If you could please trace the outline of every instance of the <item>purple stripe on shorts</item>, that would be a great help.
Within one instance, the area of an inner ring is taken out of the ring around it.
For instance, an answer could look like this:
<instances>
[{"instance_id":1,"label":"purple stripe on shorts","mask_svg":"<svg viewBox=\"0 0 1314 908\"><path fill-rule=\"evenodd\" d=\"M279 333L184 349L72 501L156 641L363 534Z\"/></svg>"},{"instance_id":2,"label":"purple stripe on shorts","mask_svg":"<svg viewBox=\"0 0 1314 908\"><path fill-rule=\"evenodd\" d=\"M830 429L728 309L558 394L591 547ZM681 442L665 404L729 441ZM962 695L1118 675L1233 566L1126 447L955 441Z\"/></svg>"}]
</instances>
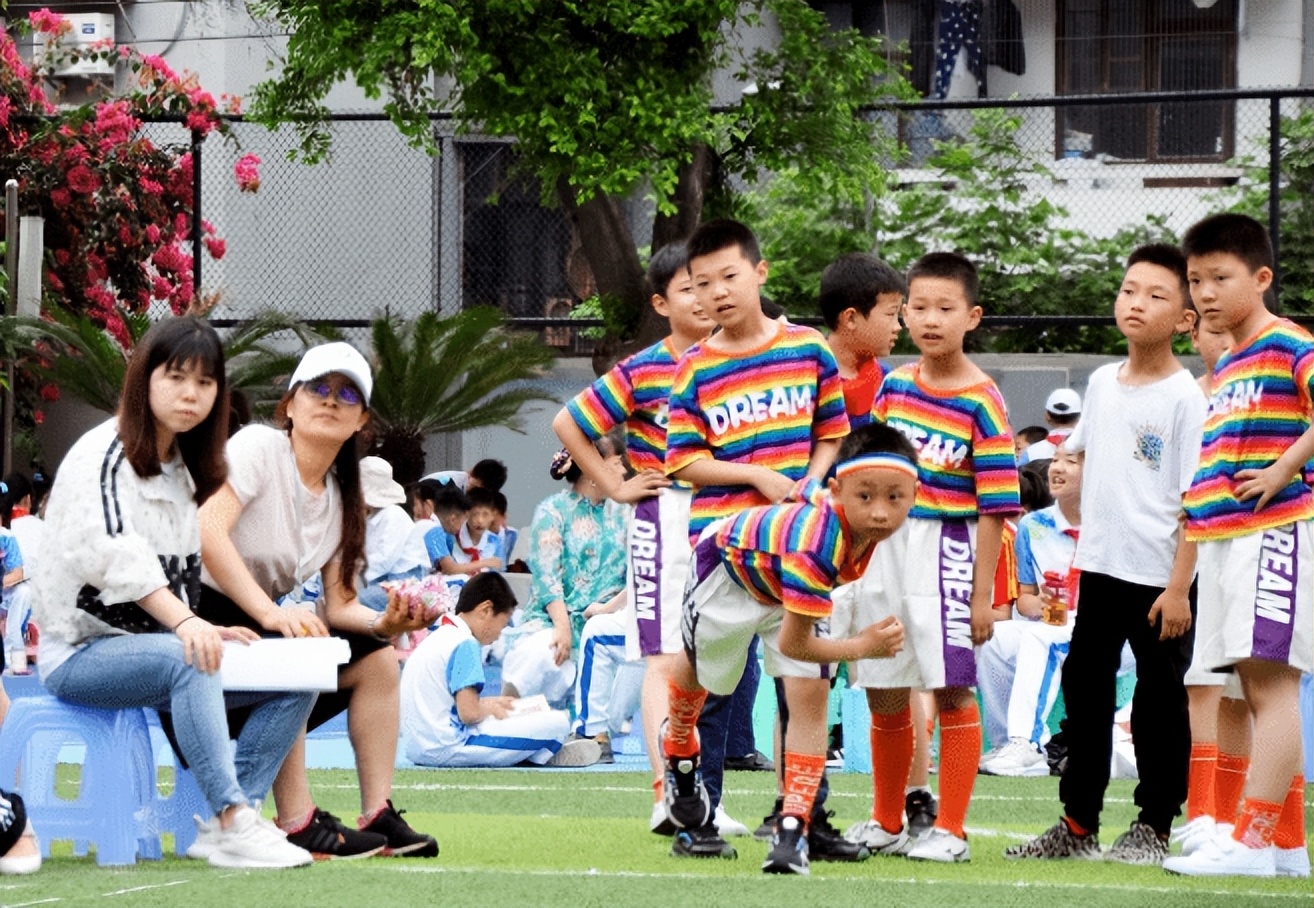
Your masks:
<instances>
[{"instance_id":1,"label":"purple stripe on shorts","mask_svg":"<svg viewBox=\"0 0 1314 908\"><path fill-rule=\"evenodd\" d=\"M1298 584L1297 568L1298 556L1298 537L1293 523L1263 531L1257 572L1251 656L1255 658L1287 664L1289 660L1293 634Z\"/></svg>"},{"instance_id":2,"label":"purple stripe on shorts","mask_svg":"<svg viewBox=\"0 0 1314 908\"><path fill-rule=\"evenodd\" d=\"M631 523L629 555L629 564L636 616L640 653L644 655L660 655L662 643L662 582L663 578L662 537L659 502L660 496L653 496L642 500L636 504ZM677 540L677 544L683 544L684 540Z\"/></svg>"},{"instance_id":3,"label":"purple stripe on shorts","mask_svg":"<svg viewBox=\"0 0 1314 908\"><path fill-rule=\"evenodd\" d=\"M971 602L973 571L973 554L967 522L960 520L946 520L941 522L938 557L945 687L971 687L976 685L976 661L971 636Z\"/></svg>"},{"instance_id":4,"label":"purple stripe on shorts","mask_svg":"<svg viewBox=\"0 0 1314 908\"><path fill-rule=\"evenodd\" d=\"M720 551L717 546L714 535L710 535L699 541L694 551L693 560L693 568L696 584L702 584L712 572L721 564Z\"/></svg>"}]
</instances>

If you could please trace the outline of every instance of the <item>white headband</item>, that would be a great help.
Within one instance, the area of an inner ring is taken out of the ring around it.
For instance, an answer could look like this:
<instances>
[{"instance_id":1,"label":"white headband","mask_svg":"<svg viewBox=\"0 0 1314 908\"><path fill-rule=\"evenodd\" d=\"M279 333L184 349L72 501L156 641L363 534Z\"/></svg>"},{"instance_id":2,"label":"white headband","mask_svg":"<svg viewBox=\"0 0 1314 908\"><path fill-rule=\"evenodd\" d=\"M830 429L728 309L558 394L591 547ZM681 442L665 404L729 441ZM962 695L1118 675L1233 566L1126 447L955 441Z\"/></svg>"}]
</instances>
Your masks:
<instances>
[{"instance_id":1,"label":"white headband","mask_svg":"<svg viewBox=\"0 0 1314 908\"><path fill-rule=\"evenodd\" d=\"M918 475L916 466L907 458L899 454L887 453L862 455L839 464L836 469L836 477L842 479L852 474L863 470L880 468L893 470L904 473L916 479Z\"/></svg>"}]
</instances>

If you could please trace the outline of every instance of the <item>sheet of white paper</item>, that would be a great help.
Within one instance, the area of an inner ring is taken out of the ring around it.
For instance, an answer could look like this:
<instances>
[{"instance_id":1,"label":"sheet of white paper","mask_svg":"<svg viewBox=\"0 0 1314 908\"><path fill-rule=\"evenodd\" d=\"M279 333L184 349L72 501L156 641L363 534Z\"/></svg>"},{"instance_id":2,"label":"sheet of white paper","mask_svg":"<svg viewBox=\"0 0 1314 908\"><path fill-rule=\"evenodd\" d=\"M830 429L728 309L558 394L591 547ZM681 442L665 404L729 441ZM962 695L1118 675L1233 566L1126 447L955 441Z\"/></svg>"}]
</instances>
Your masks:
<instances>
[{"instance_id":1,"label":"sheet of white paper","mask_svg":"<svg viewBox=\"0 0 1314 908\"><path fill-rule=\"evenodd\" d=\"M246 644L230 641L226 642L220 672L223 689L233 691L279 691L283 690L322 691L336 691L338 666L350 660L350 647L346 640L334 637L306 638L268 638Z\"/></svg>"}]
</instances>

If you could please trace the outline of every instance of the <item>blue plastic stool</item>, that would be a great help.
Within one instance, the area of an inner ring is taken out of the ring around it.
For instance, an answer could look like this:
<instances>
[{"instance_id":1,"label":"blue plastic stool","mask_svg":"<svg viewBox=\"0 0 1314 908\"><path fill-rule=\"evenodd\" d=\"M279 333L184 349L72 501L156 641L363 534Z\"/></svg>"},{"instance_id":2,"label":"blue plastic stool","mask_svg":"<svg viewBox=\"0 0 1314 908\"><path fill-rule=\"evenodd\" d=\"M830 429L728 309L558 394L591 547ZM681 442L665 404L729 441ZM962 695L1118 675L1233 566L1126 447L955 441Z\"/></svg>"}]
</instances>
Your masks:
<instances>
[{"instance_id":1,"label":"blue plastic stool","mask_svg":"<svg viewBox=\"0 0 1314 908\"><path fill-rule=\"evenodd\" d=\"M144 857L160 857L160 839L143 828L142 820L150 811L142 809L155 797L155 763L146 716L142 709L105 710L68 703L49 696L15 698L0 733L0 787L15 788L22 794L30 819L39 832L43 855L48 857L52 839L72 839L75 855L86 855L91 844L96 846L98 865L134 864L139 851ZM69 801L56 793L56 774L62 751L79 749L84 751L77 797Z\"/></svg>"},{"instance_id":2,"label":"blue plastic stool","mask_svg":"<svg viewBox=\"0 0 1314 908\"><path fill-rule=\"evenodd\" d=\"M844 754L843 771L850 772L871 773L872 767L870 736L871 721L865 689L848 687L844 689L841 696L841 719L843 730Z\"/></svg>"},{"instance_id":3,"label":"blue plastic stool","mask_svg":"<svg viewBox=\"0 0 1314 908\"><path fill-rule=\"evenodd\" d=\"M1304 773L1307 783L1314 778L1314 675L1304 674L1301 680L1299 705L1301 718L1304 755Z\"/></svg>"},{"instance_id":4,"label":"blue plastic stool","mask_svg":"<svg viewBox=\"0 0 1314 908\"><path fill-rule=\"evenodd\" d=\"M152 841L159 848L159 837L164 833L172 834L174 841L174 853L182 857L198 835L194 816L207 819L214 815L193 775L180 765L171 745L158 724L151 722L150 731L156 754L155 765L172 765L174 772L174 784L172 792L167 795L161 794L156 786L151 788L149 802L140 819L142 830L146 837L143 841ZM158 857L158 855L143 852L141 856Z\"/></svg>"}]
</instances>

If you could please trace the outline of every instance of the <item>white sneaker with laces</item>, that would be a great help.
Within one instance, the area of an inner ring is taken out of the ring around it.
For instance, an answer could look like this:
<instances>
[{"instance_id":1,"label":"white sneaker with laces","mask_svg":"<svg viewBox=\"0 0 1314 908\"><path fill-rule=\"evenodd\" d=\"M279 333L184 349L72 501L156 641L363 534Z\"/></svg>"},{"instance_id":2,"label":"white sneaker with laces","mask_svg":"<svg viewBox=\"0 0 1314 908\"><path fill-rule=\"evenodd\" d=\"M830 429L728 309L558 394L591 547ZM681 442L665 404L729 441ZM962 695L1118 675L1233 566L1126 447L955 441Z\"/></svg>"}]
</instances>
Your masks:
<instances>
[{"instance_id":1,"label":"white sneaker with laces","mask_svg":"<svg viewBox=\"0 0 1314 908\"><path fill-rule=\"evenodd\" d=\"M719 834L723 837L740 837L749 835L750 831L746 825L728 815L723 805L718 804L715 811L713 821Z\"/></svg>"},{"instance_id":2,"label":"white sneaker with laces","mask_svg":"<svg viewBox=\"0 0 1314 908\"><path fill-rule=\"evenodd\" d=\"M194 815L193 819L197 827L197 835L192 844L186 849L185 856L190 859L207 861L216 849L220 834L220 825L217 817L212 817L209 821L204 820L198 815Z\"/></svg>"},{"instance_id":3,"label":"white sneaker with laces","mask_svg":"<svg viewBox=\"0 0 1314 908\"><path fill-rule=\"evenodd\" d=\"M242 869L278 869L310 865L314 860L309 852L288 842L284 833L249 807L241 807L235 813L228 829L220 829L214 840L214 849L207 860L212 866Z\"/></svg>"},{"instance_id":4,"label":"white sneaker with laces","mask_svg":"<svg viewBox=\"0 0 1314 908\"><path fill-rule=\"evenodd\" d=\"M1166 859L1163 864L1164 870L1174 874L1194 876L1231 876L1272 877L1276 875L1274 847L1252 849L1230 837L1217 836L1207 840L1188 856L1179 856Z\"/></svg>"},{"instance_id":5,"label":"white sneaker with laces","mask_svg":"<svg viewBox=\"0 0 1314 908\"><path fill-rule=\"evenodd\" d=\"M916 842L910 836L906 827L895 833L887 832L875 819L853 824L845 833L845 837L848 841L865 846L872 855L905 856Z\"/></svg>"},{"instance_id":6,"label":"white sneaker with laces","mask_svg":"<svg viewBox=\"0 0 1314 908\"><path fill-rule=\"evenodd\" d=\"M1049 775L1049 766L1045 757L1030 740L1019 738L1011 738L995 757L981 766L981 771L989 775L1019 777L1036 777Z\"/></svg>"},{"instance_id":7,"label":"white sneaker with laces","mask_svg":"<svg viewBox=\"0 0 1314 908\"><path fill-rule=\"evenodd\" d=\"M1276 875L1280 877L1297 878L1309 878L1311 874L1311 864L1307 847L1302 846L1290 848L1274 848L1274 863Z\"/></svg>"},{"instance_id":8,"label":"white sneaker with laces","mask_svg":"<svg viewBox=\"0 0 1314 908\"><path fill-rule=\"evenodd\" d=\"M906 855L911 859L947 863L966 862L970 861L970 848L967 841L939 828L932 828L929 832L916 842Z\"/></svg>"},{"instance_id":9,"label":"white sneaker with laces","mask_svg":"<svg viewBox=\"0 0 1314 908\"><path fill-rule=\"evenodd\" d=\"M1180 851L1183 856L1188 856L1200 847L1205 841L1218 835L1218 824L1212 816L1202 815L1173 830L1170 835L1170 844L1176 843L1180 845Z\"/></svg>"}]
</instances>

